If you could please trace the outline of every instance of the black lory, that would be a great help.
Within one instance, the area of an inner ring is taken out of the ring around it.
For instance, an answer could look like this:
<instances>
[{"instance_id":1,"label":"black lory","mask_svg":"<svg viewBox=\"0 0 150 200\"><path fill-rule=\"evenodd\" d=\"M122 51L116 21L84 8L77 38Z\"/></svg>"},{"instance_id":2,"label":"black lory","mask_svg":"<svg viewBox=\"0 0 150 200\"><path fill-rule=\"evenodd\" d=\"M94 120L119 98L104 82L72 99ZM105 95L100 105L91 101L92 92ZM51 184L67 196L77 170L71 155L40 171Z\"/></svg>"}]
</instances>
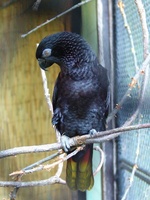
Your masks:
<instances>
[{"instance_id":1,"label":"black lory","mask_svg":"<svg viewBox=\"0 0 150 200\"><path fill-rule=\"evenodd\" d=\"M46 37L42 40L37 48L36 57L41 68L45 70L48 67L55 63L59 65L61 70L59 74L54 88L53 99L52 98L54 112L52 122L56 127L62 136L62 143L63 147L66 152L70 152L70 146L68 140L69 137L73 137L79 135L90 134L92 130L101 131L105 130L106 115L108 106L108 85L107 70L100 65L96 56L87 42L80 36L74 33L66 32L61 32ZM93 187L94 181L92 167L92 160L93 144L85 145L85 148L76 155L67 161L66 174L66 180L69 187L74 190L80 190L82 191L89 190Z\"/></svg>"}]
</instances>

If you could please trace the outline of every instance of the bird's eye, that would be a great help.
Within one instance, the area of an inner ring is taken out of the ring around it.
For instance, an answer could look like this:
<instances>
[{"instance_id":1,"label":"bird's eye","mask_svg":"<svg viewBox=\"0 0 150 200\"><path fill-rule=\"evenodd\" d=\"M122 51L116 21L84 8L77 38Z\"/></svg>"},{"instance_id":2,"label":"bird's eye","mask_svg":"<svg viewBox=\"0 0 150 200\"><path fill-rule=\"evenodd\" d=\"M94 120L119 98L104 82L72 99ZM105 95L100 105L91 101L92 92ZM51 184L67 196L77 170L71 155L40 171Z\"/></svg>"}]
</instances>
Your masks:
<instances>
[{"instance_id":1,"label":"bird's eye","mask_svg":"<svg viewBox=\"0 0 150 200\"><path fill-rule=\"evenodd\" d=\"M42 57L45 58L51 55L51 49L47 48L48 49L44 49L42 53Z\"/></svg>"}]
</instances>

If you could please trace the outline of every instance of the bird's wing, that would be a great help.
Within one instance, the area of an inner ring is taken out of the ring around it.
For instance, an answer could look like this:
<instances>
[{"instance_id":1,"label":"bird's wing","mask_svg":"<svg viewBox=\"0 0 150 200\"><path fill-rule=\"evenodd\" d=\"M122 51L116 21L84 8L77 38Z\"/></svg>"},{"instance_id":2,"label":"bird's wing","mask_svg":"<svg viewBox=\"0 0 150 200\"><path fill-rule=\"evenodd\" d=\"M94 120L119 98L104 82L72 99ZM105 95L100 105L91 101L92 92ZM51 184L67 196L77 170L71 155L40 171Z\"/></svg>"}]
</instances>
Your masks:
<instances>
[{"instance_id":1,"label":"bird's wing","mask_svg":"<svg viewBox=\"0 0 150 200\"><path fill-rule=\"evenodd\" d=\"M59 74L56 81L54 88L52 100L53 108L53 112L54 112L53 114L52 123L54 126L55 124L58 130L59 130L59 122L60 122L62 117L60 109L58 106L58 99L59 95L58 94L58 90L59 80L60 74Z\"/></svg>"},{"instance_id":2,"label":"bird's wing","mask_svg":"<svg viewBox=\"0 0 150 200\"><path fill-rule=\"evenodd\" d=\"M105 68L100 65L100 77L101 81L99 82L101 82L101 86L100 86L102 91L101 95L101 99L102 99L105 105L106 111L107 111L109 105L110 97L109 82L107 74L107 72L106 68Z\"/></svg>"},{"instance_id":3,"label":"bird's wing","mask_svg":"<svg viewBox=\"0 0 150 200\"><path fill-rule=\"evenodd\" d=\"M59 74L56 80L53 93L52 102L53 106L53 110L57 109L56 108L58 97L58 86Z\"/></svg>"}]
</instances>

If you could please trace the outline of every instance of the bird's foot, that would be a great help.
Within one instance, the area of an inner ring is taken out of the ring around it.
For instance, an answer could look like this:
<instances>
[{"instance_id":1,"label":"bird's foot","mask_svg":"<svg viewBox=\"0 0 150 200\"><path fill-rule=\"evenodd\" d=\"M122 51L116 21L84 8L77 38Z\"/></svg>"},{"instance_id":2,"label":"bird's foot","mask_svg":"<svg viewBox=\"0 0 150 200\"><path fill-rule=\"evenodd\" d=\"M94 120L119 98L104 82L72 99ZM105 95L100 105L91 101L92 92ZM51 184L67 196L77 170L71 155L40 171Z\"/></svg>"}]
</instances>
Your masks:
<instances>
[{"instance_id":1,"label":"bird's foot","mask_svg":"<svg viewBox=\"0 0 150 200\"><path fill-rule=\"evenodd\" d=\"M94 129L91 129L89 132L90 136L92 137L98 132Z\"/></svg>"},{"instance_id":2,"label":"bird's foot","mask_svg":"<svg viewBox=\"0 0 150 200\"><path fill-rule=\"evenodd\" d=\"M68 136L64 135L62 135L61 138L61 143L64 151L67 152L70 150L70 146L69 141L70 138Z\"/></svg>"}]
</instances>

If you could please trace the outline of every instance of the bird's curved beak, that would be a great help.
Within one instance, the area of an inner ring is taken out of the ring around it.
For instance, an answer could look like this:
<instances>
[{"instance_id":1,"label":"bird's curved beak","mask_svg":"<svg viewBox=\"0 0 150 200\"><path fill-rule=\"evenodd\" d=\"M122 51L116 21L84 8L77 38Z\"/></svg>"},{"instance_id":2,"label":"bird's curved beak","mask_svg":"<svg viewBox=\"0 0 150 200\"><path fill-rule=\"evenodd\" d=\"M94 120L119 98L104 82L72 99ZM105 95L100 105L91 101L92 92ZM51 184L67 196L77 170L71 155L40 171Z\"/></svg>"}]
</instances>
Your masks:
<instances>
[{"instance_id":1,"label":"bird's curved beak","mask_svg":"<svg viewBox=\"0 0 150 200\"><path fill-rule=\"evenodd\" d=\"M45 65L46 67L46 63L45 59L39 58L38 57L38 61L40 68L44 69L42 70L46 70L45 67L46 69Z\"/></svg>"},{"instance_id":2,"label":"bird's curved beak","mask_svg":"<svg viewBox=\"0 0 150 200\"><path fill-rule=\"evenodd\" d=\"M43 58L39 58L37 59L40 67L41 68L44 70L46 70L46 68L50 67L54 62L50 59L46 58L48 59Z\"/></svg>"}]
</instances>

